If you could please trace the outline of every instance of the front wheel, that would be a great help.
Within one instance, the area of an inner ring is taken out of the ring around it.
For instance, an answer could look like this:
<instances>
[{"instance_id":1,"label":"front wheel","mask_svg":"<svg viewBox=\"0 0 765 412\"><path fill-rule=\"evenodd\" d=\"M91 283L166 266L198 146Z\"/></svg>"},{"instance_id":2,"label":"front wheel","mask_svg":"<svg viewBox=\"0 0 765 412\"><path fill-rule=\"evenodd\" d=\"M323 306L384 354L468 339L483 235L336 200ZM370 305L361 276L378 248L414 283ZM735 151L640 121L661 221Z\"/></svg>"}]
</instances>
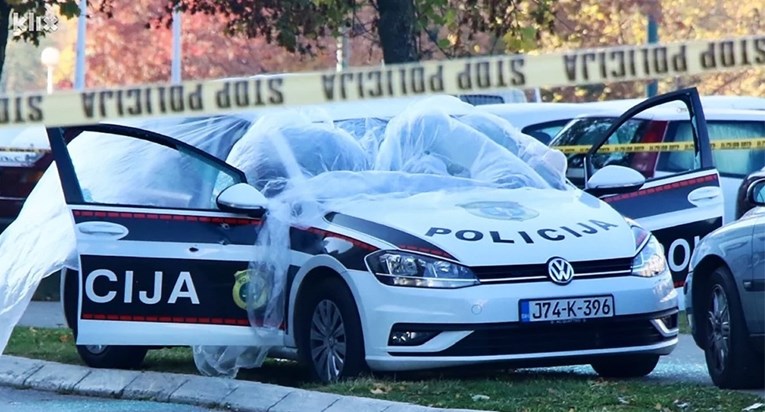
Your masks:
<instances>
[{"instance_id":1,"label":"front wheel","mask_svg":"<svg viewBox=\"0 0 765 412\"><path fill-rule=\"evenodd\" d=\"M324 383L329 383L356 376L366 369L363 338L360 320L353 297L343 281L332 278L323 281L311 290L300 305L305 308L295 326L299 329L297 338L299 359L311 372L312 377Z\"/></svg>"},{"instance_id":2,"label":"front wheel","mask_svg":"<svg viewBox=\"0 0 765 412\"><path fill-rule=\"evenodd\" d=\"M596 372L601 376L607 378L637 378L645 376L651 373L655 368L659 360L659 355L629 355L625 356L621 356L607 357L592 363L591 365Z\"/></svg>"},{"instance_id":3,"label":"front wheel","mask_svg":"<svg viewBox=\"0 0 765 412\"><path fill-rule=\"evenodd\" d=\"M700 313L699 320L706 319L703 335L705 357L709 375L716 386L726 389L739 389L762 388L765 380L765 369L762 356L752 346L749 340L741 305L733 283L731 274L726 268L720 267L712 274L711 285L706 294L705 300L706 316Z\"/></svg>"}]
</instances>

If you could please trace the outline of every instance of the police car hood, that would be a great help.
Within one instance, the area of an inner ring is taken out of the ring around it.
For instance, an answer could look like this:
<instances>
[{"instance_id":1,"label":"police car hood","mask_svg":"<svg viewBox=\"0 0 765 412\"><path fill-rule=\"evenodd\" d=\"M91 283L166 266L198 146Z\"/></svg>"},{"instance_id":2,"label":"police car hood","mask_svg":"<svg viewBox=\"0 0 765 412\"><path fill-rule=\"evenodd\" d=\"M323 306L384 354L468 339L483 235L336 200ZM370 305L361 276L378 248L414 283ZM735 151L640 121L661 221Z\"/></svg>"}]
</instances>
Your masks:
<instances>
[{"instance_id":1,"label":"police car hood","mask_svg":"<svg viewBox=\"0 0 765 412\"><path fill-rule=\"evenodd\" d=\"M397 248L453 257L465 265L476 266L545 263L554 255L572 261L582 261L630 257L635 255L635 241L629 225L621 215L605 203L579 190L562 190L521 188L517 189L479 189L457 192L430 192L404 198L353 202L331 214L329 220L333 223L373 237L386 242Z\"/></svg>"}]
</instances>

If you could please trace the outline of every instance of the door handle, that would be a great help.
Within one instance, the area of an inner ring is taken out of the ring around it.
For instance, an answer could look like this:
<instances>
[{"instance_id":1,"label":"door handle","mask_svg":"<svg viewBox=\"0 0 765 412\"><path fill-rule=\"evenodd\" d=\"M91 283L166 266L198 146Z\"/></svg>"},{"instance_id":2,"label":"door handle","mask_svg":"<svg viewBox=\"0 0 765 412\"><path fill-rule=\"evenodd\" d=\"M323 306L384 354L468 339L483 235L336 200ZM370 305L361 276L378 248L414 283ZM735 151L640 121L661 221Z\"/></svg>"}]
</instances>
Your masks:
<instances>
[{"instance_id":1,"label":"door handle","mask_svg":"<svg viewBox=\"0 0 765 412\"><path fill-rule=\"evenodd\" d=\"M702 187L694 190L689 193L687 198L689 202L695 205L699 202L703 202L718 198L722 195L722 191L719 187L713 186L709 186L705 187Z\"/></svg>"},{"instance_id":2,"label":"door handle","mask_svg":"<svg viewBox=\"0 0 765 412\"><path fill-rule=\"evenodd\" d=\"M77 230L82 234L93 237L106 238L117 240L125 237L129 232L127 228L121 225L112 222L90 221L83 222L76 225Z\"/></svg>"}]
</instances>

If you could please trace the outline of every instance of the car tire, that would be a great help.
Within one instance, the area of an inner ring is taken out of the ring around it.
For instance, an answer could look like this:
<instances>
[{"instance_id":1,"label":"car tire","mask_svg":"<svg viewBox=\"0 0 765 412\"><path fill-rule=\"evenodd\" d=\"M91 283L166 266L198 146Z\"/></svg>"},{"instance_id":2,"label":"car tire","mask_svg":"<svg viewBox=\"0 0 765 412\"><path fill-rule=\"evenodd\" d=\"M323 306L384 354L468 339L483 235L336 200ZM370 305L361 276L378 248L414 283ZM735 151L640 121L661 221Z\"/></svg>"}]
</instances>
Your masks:
<instances>
[{"instance_id":1,"label":"car tire","mask_svg":"<svg viewBox=\"0 0 765 412\"><path fill-rule=\"evenodd\" d=\"M120 369L137 369L141 366L148 351L147 347L133 346L95 345L77 345L76 348L79 355L86 365L95 368Z\"/></svg>"},{"instance_id":2,"label":"car tire","mask_svg":"<svg viewBox=\"0 0 765 412\"><path fill-rule=\"evenodd\" d=\"M76 350L85 364L94 368L127 369L138 369L142 364L148 351L148 347L134 346L92 345L76 345ZM63 302L65 317L76 341L77 335L77 318L79 289L77 281L78 277L76 272L64 269L61 274L63 285L61 298Z\"/></svg>"},{"instance_id":3,"label":"car tire","mask_svg":"<svg viewBox=\"0 0 765 412\"><path fill-rule=\"evenodd\" d=\"M740 300L730 271L725 267L718 267L712 274L710 285L705 292L703 309L699 313L698 320L704 322L703 340L706 363L710 377L715 385L723 389L743 389L762 388L765 383L765 371L763 356L757 352L750 342Z\"/></svg>"},{"instance_id":4,"label":"car tire","mask_svg":"<svg viewBox=\"0 0 765 412\"><path fill-rule=\"evenodd\" d=\"M326 384L357 376L367 369L365 358L363 335L361 324L355 301L346 284L341 279L331 278L322 281L304 293L308 294L297 304L303 308L296 322L296 337L299 361L309 370L312 378Z\"/></svg>"},{"instance_id":5,"label":"car tire","mask_svg":"<svg viewBox=\"0 0 765 412\"><path fill-rule=\"evenodd\" d=\"M593 368L601 377L608 378L637 378L645 376L651 373L655 368L659 360L659 355L626 355L622 356L607 357L596 361L591 364Z\"/></svg>"}]
</instances>

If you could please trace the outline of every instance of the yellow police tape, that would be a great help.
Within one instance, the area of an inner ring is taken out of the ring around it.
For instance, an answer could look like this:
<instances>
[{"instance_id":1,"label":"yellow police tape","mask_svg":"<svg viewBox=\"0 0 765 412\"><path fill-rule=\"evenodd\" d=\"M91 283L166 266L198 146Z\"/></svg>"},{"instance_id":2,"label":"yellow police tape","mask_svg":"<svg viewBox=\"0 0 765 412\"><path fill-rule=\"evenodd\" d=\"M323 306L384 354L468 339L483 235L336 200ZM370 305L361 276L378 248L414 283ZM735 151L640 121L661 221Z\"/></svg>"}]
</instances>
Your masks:
<instances>
[{"instance_id":1,"label":"yellow police tape","mask_svg":"<svg viewBox=\"0 0 765 412\"><path fill-rule=\"evenodd\" d=\"M598 153L613 153L618 152L623 153L688 151L696 149L693 142L680 142L678 143L648 143L626 144L617 144L605 145L598 149ZM718 140L710 142L713 150L750 150L765 149L765 138L753 138L751 139L744 139ZM590 150L591 146L585 145L570 145L566 146L554 146L554 148L568 154L586 153Z\"/></svg>"},{"instance_id":2,"label":"yellow police tape","mask_svg":"<svg viewBox=\"0 0 765 412\"><path fill-rule=\"evenodd\" d=\"M64 126L95 123L108 119L210 114L257 109L385 98L447 94L479 93L519 88L569 86L662 78L683 75L699 75L727 70L765 67L765 34L717 40L699 40L673 43L574 50L538 55L507 55L373 67L355 68L340 72L333 71L201 81L188 81L181 84L140 85L79 92L65 91L48 95L41 93L19 94L0 97L0 127L37 125Z\"/></svg>"},{"instance_id":3,"label":"yellow police tape","mask_svg":"<svg viewBox=\"0 0 765 412\"><path fill-rule=\"evenodd\" d=\"M694 142L682 142L680 143L651 143L619 144L605 145L600 148L597 153L613 153L617 152L624 153L660 152L690 151L695 149ZM739 139L721 140L711 141L711 147L714 150L761 150L765 149L765 138L751 138L749 139ZM586 153L590 150L591 146L585 145L560 145L553 148L567 154L577 154ZM17 153L47 153L50 149L28 149L22 148L0 147L0 153L4 152Z\"/></svg>"},{"instance_id":4,"label":"yellow police tape","mask_svg":"<svg viewBox=\"0 0 765 412\"><path fill-rule=\"evenodd\" d=\"M0 152L7 153L46 153L50 151L49 149L24 148L14 147L0 147Z\"/></svg>"}]
</instances>

